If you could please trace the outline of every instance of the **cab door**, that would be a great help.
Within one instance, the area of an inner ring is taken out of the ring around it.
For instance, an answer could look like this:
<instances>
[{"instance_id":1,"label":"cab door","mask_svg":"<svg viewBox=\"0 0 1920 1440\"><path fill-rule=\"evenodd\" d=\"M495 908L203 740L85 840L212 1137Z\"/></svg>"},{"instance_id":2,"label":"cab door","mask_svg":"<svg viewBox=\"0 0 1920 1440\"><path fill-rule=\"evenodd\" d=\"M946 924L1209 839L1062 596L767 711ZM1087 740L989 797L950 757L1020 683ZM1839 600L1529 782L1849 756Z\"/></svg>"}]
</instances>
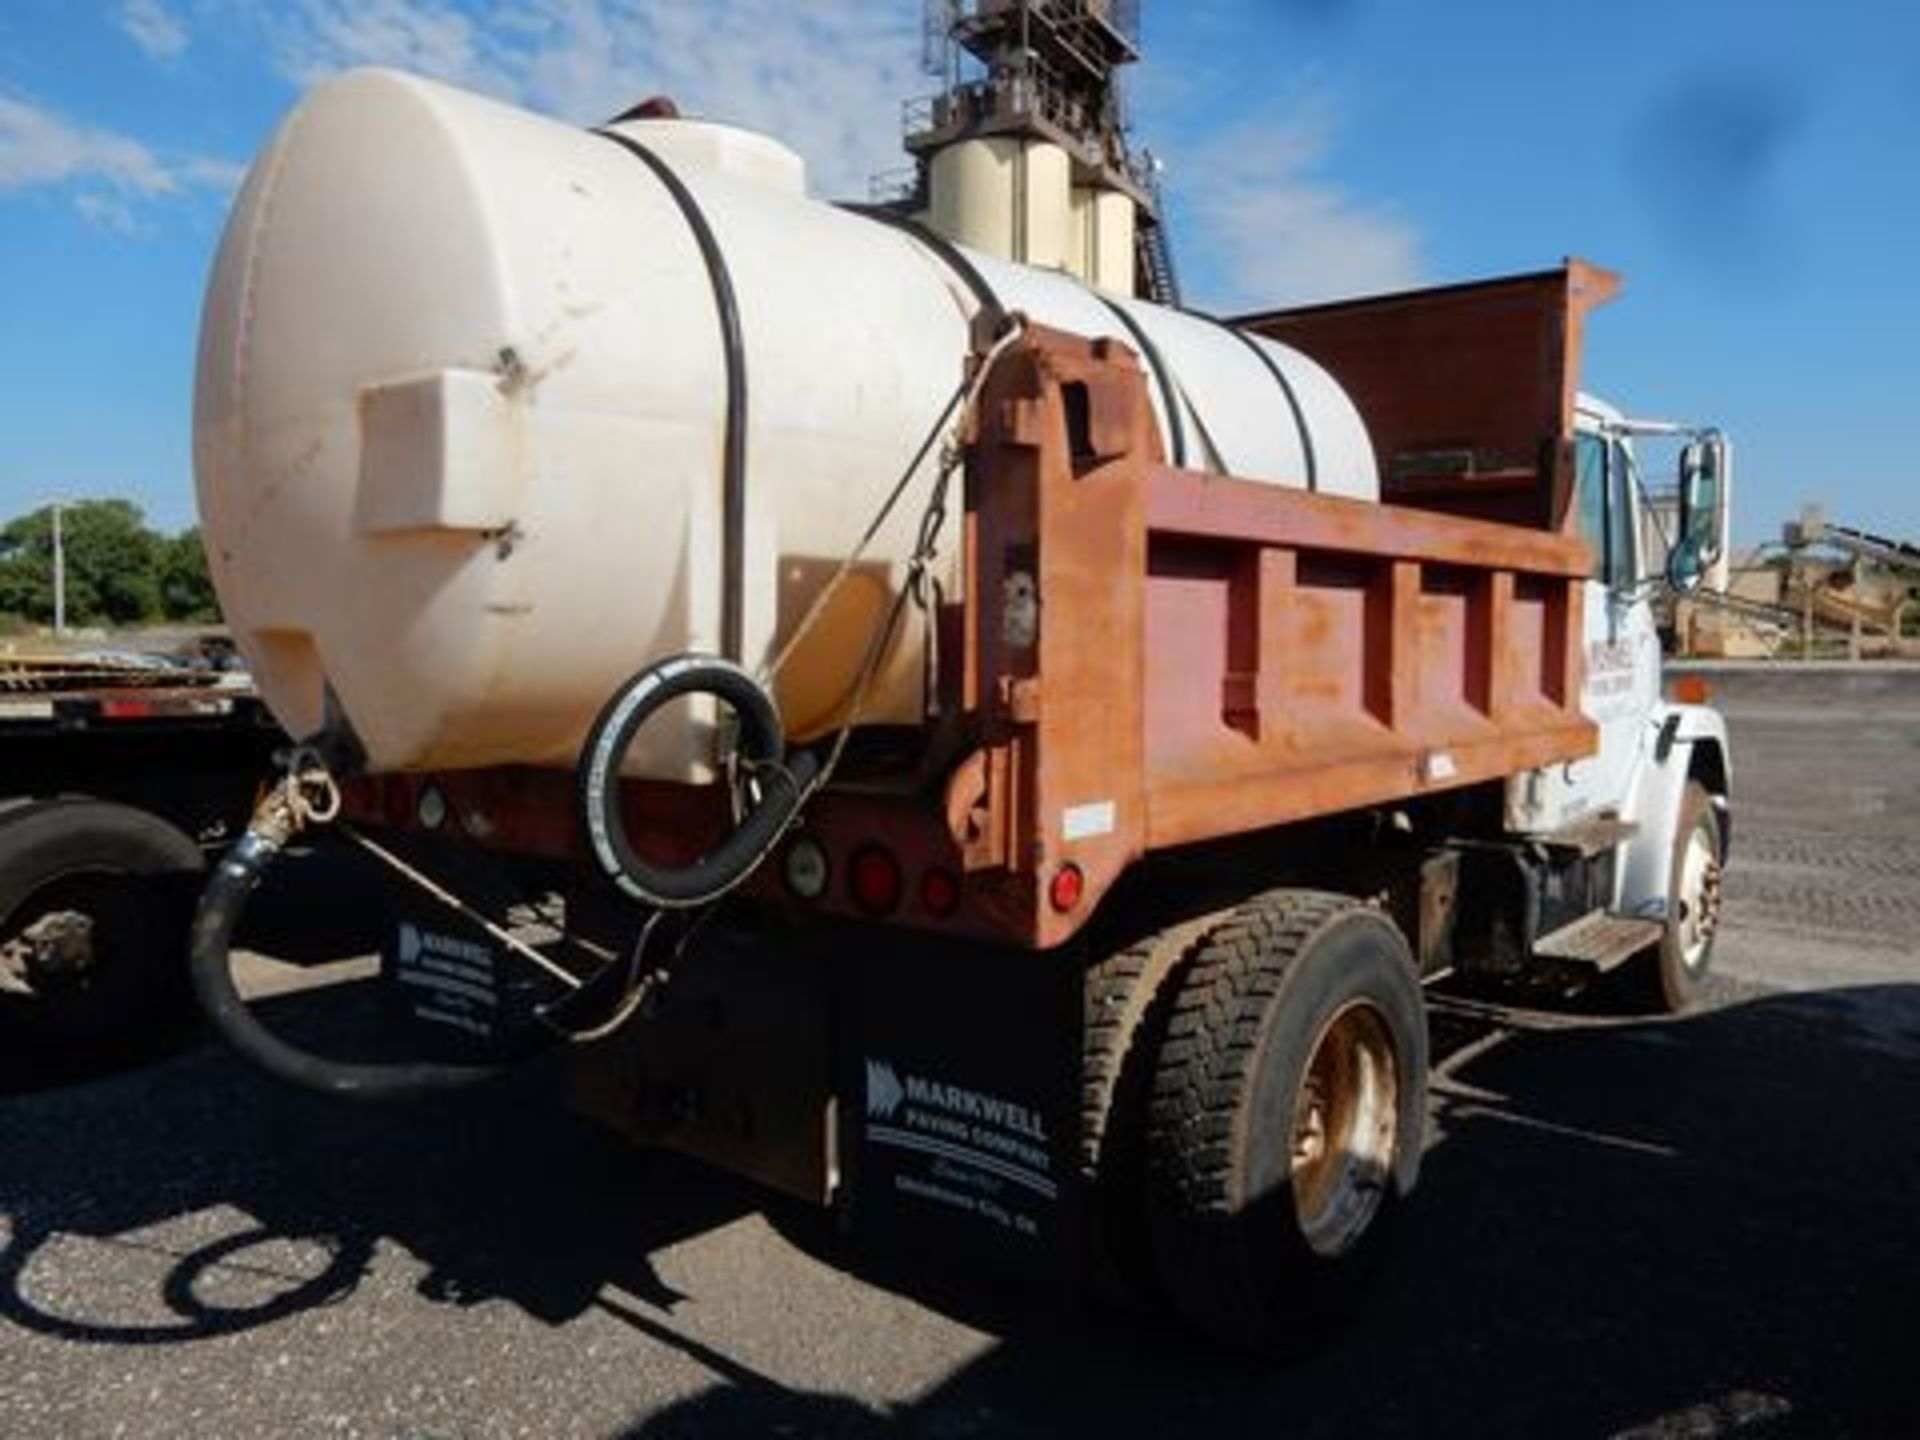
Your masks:
<instances>
[{"instance_id":1,"label":"cab door","mask_svg":"<svg viewBox=\"0 0 1920 1440\"><path fill-rule=\"evenodd\" d=\"M1585 587L1582 709L1599 729L1599 749L1593 757L1516 776L1509 788L1509 826L1530 833L1552 832L1599 814L1618 814L1624 806L1643 747L1648 743L1647 724L1659 694L1660 648L1639 541L1637 489L1631 453L1621 438L1584 426L1576 436L1576 497L1579 532L1593 549L1594 569Z\"/></svg>"}]
</instances>

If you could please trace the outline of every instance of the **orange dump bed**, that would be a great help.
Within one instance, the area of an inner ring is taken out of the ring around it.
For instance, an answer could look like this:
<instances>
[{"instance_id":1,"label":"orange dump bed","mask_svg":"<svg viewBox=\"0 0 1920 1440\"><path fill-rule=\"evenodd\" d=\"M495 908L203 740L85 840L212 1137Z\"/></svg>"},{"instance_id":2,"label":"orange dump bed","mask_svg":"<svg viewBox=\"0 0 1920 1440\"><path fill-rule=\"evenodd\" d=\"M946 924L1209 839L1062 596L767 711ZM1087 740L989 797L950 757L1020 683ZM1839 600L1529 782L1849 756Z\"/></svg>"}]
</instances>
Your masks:
<instances>
[{"instance_id":1,"label":"orange dump bed","mask_svg":"<svg viewBox=\"0 0 1920 1440\"><path fill-rule=\"evenodd\" d=\"M1591 754L1596 735L1578 707L1582 592L1591 557L1581 542L1562 533L1173 470L1161 464L1142 377L1118 348L1039 332L1001 367L973 454L969 645L952 702L974 718L979 745L948 791L966 868L1049 875L1071 861L1096 895L1145 852L1450 789ZM1036 892L1027 915L1041 944L1063 938L1076 924ZM1032 644L1007 617L1004 597L1022 592L1029 575L1040 606Z\"/></svg>"},{"instance_id":2,"label":"orange dump bed","mask_svg":"<svg viewBox=\"0 0 1920 1440\"><path fill-rule=\"evenodd\" d=\"M1382 467L1382 498L1391 503L1536 528L1560 529L1570 491L1573 412L1585 315L1618 292L1616 274L1573 260L1558 270L1243 317L1234 324L1307 352L1332 372L1361 411Z\"/></svg>"}]
</instances>

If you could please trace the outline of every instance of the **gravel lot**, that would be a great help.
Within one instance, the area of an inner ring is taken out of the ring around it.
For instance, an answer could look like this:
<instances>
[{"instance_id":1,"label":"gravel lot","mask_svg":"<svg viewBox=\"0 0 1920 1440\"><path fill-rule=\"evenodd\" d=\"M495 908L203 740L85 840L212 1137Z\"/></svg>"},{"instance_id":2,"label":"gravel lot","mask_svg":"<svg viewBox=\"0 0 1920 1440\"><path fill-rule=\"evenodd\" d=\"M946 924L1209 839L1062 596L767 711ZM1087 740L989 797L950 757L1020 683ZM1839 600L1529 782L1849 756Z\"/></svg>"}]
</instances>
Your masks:
<instances>
[{"instance_id":1,"label":"gravel lot","mask_svg":"<svg viewBox=\"0 0 1920 1440\"><path fill-rule=\"evenodd\" d=\"M969 1266L846 1254L810 1219L671 1157L630 1153L557 1109L537 1073L501 1093L386 1111L344 1112L272 1089L206 1046L119 1076L0 1097L0 1435L1027 1435L1090 1434L1855 1435L1920 1434L1914 1371L1920 1292L1913 1200L1920 1191L1920 831L1920 670L1716 675L1736 741L1735 857L1713 1006L1675 1023L1497 1010L1436 998L1442 1065L1412 1247L1352 1332L1320 1358L1282 1370L1216 1354L1153 1322L968 1274ZM356 1001L351 986L274 1002L313 1025Z\"/></svg>"}]
</instances>

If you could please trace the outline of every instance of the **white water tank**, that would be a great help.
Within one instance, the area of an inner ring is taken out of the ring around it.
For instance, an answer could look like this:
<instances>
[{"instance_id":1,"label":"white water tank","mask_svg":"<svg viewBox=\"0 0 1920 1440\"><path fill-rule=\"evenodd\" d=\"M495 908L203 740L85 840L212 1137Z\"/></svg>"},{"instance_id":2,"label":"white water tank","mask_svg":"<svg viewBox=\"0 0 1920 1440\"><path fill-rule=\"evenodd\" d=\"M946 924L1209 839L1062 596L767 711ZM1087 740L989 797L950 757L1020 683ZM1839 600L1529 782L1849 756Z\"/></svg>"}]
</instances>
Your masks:
<instances>
[{"instance_id":1,"label":"white water tank","mask_svg":"<svg viewBox=\"0 0 1920 1440\"><path fill-rule=\"evenodd\" d=\"M318 86L283 124L250 172L229 220L205 300L196 395L196 476L203 529L222 606L267 701L293 735L346 722L375 770L571 764L590 720L619 683L647 662L678 651L721 649L728 368L709 265L667 183L634 153L604 136L404 74L360 70ZM858 537L961 381L975 296L930 247L904 232L806 197L800 161L767 137L688 120L642 120L614 126L670 167L709 226L737 302L746 385L741 634L745 664L765 664ZM1362 421L1329 375L1300 354L1195 317L1096 295L1075 280L973 256L1002 304L1060 328L1156 350L1149 384L1170 452L1190 466L1373 499L1375 462ZM801 738L836 723L876 616L899 581L933 469L931 464L777 685L788 726ZM862 718L912 724L924 718L925 634L915 623L896 646ZM711 752L710 717L694 712L644 733L633 767L658 776L699 776ZM957 594L959 525L947 526L940 563L948 595Z\"/></svg>"}]
</instances>

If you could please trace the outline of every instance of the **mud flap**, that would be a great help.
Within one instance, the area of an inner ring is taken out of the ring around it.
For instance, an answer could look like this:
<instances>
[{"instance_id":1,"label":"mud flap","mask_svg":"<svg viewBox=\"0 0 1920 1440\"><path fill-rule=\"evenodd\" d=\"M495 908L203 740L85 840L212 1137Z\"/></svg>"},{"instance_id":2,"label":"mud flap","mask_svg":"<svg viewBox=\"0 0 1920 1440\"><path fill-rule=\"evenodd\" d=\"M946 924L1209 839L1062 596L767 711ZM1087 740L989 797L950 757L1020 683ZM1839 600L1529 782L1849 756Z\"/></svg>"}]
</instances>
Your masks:
<instances>
[{"instance_id":1,"label":"mud flap","mask_svg":"<svg viewBox=\"0 0 1920 1440\"><path fill-rule=\"evenodd\" d=\"M523 1049L537 1024L535 1008L558 999L564 991L557 981L517 957L475 921L411 888L395 884L387 895L388 920L381 951L381 976L391 1014L407 1032L410 1049L428 1059L474 1064L497 1060ZM426 855L408 855L488 914L504 915L515 898L485 866L468 860L456 847L443 846Z\"/></svg>"},{"instance_id":2,"label":"mud flap","mask_svg":"<svg viewBox=\"0 0 1920 1440\"><path fill-rule=\"evenodd\" d=\"M963 1254L1006 1257L1025 1267L1076 1264L1083 1209L1077 1171L1083 980L1070 950L1048 953L1002 951L894 932L877 935L836 955L836 1089L841 1097L842 1209L856 1232L872 1239Z\"/></svg>"}]
</instances>

